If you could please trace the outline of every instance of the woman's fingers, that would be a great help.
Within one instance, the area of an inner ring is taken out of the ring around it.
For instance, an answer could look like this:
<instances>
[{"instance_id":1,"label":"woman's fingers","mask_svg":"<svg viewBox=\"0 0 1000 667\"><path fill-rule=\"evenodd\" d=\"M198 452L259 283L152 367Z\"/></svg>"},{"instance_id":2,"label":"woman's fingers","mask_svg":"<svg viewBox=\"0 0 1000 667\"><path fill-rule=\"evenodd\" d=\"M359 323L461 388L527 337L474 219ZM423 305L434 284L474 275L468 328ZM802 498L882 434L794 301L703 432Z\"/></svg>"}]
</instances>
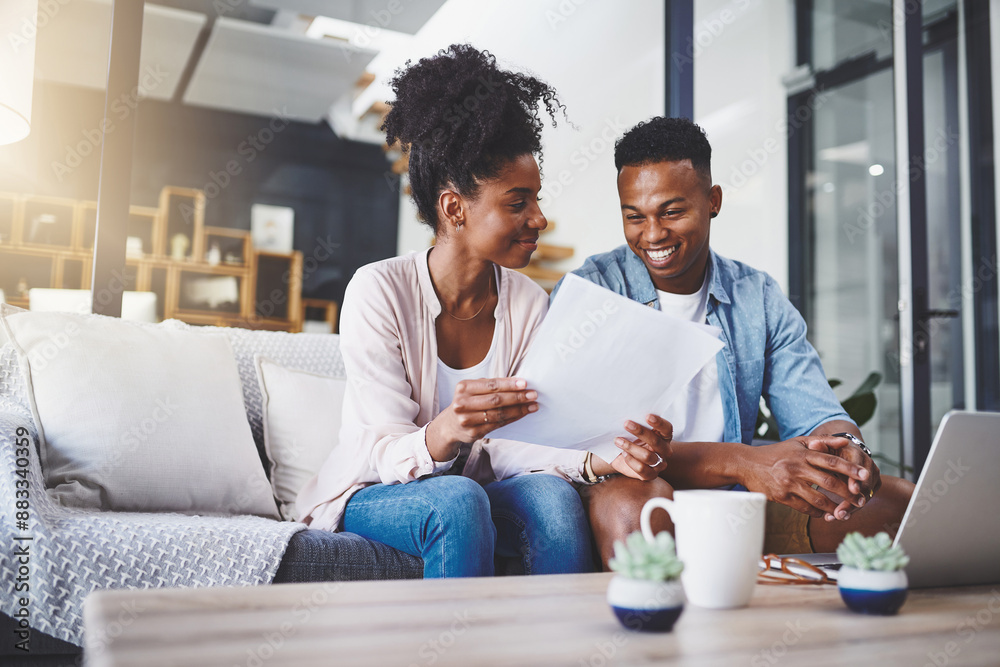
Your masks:
<instances>
[{"instance_id":1,"label":"woman's fingers","mask_svg":"<svg viewBox=\"0 0 1000 667\"><path fill-rule=\"evenodd\" d=\"M499 409L508 406L522 405L535 403L538 397L537 391L528 389L525 382L516 378L495 378L493 379L465 380L457 384L452 406L459 412L473 412Z\"/></svg>"},{"instance_id":2,"label":"woman's fingers","mask_svg":"<svg viewBox=\"0 0 1000 667\"><path fill-rule=\"evenodd\" d=\"M650 413L647 417L647 422L653 430L657 433L664 439L671 442L673 438L673 427L671 422L656 415Z\"/></svg>"},{"instance_id":3,"label":"woman's fingers","mask_svg":"<svg viewBox=\"0 0 1000 667\"><path fill-rule=\"evenodd\" d=\"M517 420L538 409L536 402L522 405L521 404L476 411L456 411L460 424L465 428L485 428L484 434L507 423Z\"/></svg>"},{"instance_id":4,"label":"woman's fingers","mask_svg":"<svg viewBox=\"0 0 1000 667\"><path fill-rule=\"evenodd\" d=\"M627 452L622 450L622 453L615 457L611 464L616 471L628 477L645 481L651 480L658 476L658 472L653 468L639 461Z\"/></svg>"},{"instance_id":5,"label":"woman's fingers","mask_svg":"<svg viewBox=\"0 0 1000 667\"><path fill-rule=\"evenodd\" d=\"M646 447L642 443L630 441L626 438L620 437L615 439L615 444L622 450L622 454L615 459L621 459L622 466L615 466L622 473L632 477L648 481L657 477L661 471L667 467L667 462L664 457Z\"/></svg>"}]
</instances>

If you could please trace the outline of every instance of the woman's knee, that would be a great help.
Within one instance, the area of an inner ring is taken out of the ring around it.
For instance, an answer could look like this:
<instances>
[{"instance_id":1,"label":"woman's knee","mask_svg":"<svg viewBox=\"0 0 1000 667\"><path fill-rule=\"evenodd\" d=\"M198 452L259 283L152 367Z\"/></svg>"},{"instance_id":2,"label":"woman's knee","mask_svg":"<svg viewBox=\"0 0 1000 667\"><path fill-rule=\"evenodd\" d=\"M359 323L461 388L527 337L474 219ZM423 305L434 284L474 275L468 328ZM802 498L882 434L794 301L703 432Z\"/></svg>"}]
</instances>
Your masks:
<instances>
[{"instance_id":1,"label":"woman's knee","mask_svg":"<svg viewBox=\"0 0 1000 667\"><path fill-rule=\"evenodd\" d=\"M493 519L498 528L499 550L513 550L523 557L525 572L529 574L583 572L593 571L590 530L580 497L574 486L562 478L545 474L532 474L498 482L488 487L492 505Z\"/></svg>"},{"instance_id":2,"label":"woman's knee","mask_svg":"<svg viewBox=\"0 0 1000 667\"><path fill-rule=\"evenodd\" d=\"M490 524L490 500L481 485L466 477L449 475L433 478L432 484L433 488L426 498L431 506L434 519L444 527L451 527L459 525L481 526Z\"/></svg>"}]
</instances>

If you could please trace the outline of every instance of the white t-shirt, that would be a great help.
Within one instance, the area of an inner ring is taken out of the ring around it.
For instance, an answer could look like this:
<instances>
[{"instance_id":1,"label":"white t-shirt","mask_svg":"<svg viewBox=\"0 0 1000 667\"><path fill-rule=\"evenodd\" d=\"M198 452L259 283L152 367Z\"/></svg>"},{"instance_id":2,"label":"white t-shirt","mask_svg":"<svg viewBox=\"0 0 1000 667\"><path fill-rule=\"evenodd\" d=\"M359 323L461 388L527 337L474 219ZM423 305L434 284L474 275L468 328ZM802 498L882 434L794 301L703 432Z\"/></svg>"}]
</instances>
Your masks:
<instances>
[{"instance_id":1,"label":"white t-shirt","mask_svg":"<svg viewBox=\"0 0 1000 667\"><path fill-rule=\"evenodd\" d=\"M666 414L660 416L670 421L674 428L674 440L682 442L721 442L724 434L724 416L718 378L717 360L714 356L691 381L669 407ZM669 293L658 290L660 310L674 317L702 324L706 323L708 296L708 283L707 277L699 291L691 295Z\"/></svg>"},{"instance_id":2,"label":"white t-shirt","mask_svg":"<svg viewBox=\"0 0 1000 667\"><path fill-rule=\"evenodd\" d=\"M490 368L496 353L497 341L497 331L499 327L495 327L491 345L484 359L474 366L464 369L454 369L447 365L438 357L437 362L437 388L439 404L439 411L449 407L454 397L455 388L460 381L468 379L490 378Z\"/></svg>"}]
</instances>

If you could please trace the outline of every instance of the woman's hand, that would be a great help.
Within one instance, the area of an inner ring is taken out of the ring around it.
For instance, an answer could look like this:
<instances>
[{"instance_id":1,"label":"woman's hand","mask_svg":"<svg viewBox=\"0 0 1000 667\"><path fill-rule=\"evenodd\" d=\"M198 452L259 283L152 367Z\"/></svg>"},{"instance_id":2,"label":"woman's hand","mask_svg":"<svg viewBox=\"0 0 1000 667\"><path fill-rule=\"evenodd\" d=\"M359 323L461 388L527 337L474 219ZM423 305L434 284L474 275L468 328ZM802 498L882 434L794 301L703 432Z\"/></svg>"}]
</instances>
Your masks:
<instances>
[{"instance_id":1,"label":"woman's hand","mask_svg":"<svg viewBox=\"0 0 1000 667\"><path fill-rule=\"evenodd\" d=\"M473 442L502 426L538 410L537 391L527 389L527 381L517 378L493 378L489 379L463 380L457 384L452 403L430 422L427 431L427 446L432 458L438 461L448 461L456 456L461 444Z\"/></svg>"},{"instance_id":2,"label":"woman's hand","mask_svg":"<svg viewBox=\"0 0 1000 667\"><path fill-rule=\"evenodd\" d=\"M593 457L592 462L595 474L602 475L617 472L629 477L646 481L654 479L668 466L668 460L671 454L671 443L673 435L673 428L670 422L650 413L647 417L648 428L631 421L625 421L625 428L636 437L633 441L625 437L616 438L615 443L622 451L610 464L598 457Z\"/></svg>"}]
</instances>

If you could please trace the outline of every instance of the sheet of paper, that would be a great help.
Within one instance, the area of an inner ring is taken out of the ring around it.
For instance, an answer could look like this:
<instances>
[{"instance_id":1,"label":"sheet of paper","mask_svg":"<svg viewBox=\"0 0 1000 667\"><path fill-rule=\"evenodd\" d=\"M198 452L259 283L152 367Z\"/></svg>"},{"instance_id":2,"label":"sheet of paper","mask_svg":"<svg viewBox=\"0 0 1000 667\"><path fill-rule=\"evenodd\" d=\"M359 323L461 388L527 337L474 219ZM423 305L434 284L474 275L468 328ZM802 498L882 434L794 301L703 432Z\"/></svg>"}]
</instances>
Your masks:
<instances>
[{"instance_id":1,"label":"sheet of paper","mask_svg":"<svg viewBox=\"0 0 1000 667\"><path fill-rule=\"evenodd\" d=\"M619 295L570 273L562 284L516 375L539 393L538 411L492 432L489 437L591 451L610 462L621 451L612 443L616 436L629 435L622 425L627 418L645 425L646 414L662 414L695 375L723 346L718 328L686 322Z\"/></svg>"}]
</instances>

